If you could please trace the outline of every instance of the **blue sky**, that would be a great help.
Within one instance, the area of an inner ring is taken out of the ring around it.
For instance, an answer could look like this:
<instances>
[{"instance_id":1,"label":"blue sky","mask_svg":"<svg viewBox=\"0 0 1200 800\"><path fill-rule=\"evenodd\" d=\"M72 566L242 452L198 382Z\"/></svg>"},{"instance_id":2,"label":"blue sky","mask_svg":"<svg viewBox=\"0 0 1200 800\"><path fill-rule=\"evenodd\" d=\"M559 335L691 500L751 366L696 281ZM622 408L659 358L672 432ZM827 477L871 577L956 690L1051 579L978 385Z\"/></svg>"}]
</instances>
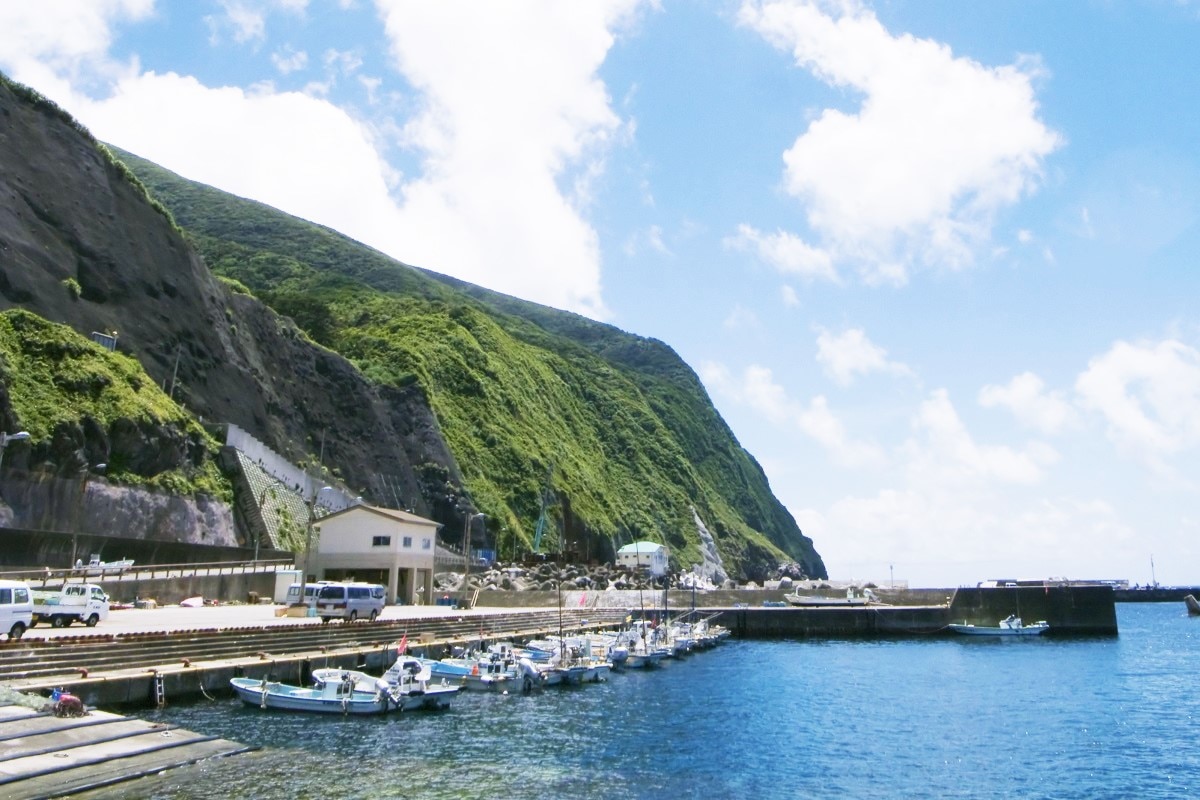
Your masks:
<instances>
[{"instance_id":1,"label":"blue sky","mask_svg":"<svg viewBox=\"0 0 1200 800\"><path fill-rule=\"evenodd\" d=\"M1200 579L1200 511L1196 506L1200 433L1200 328L1197 315L1200 179L1200 4L1175 0L1040 3L811 1L411 2L404 0L45 0L0 5L0 69L56 100L100 137L190 177L335 228L405 261L664 340L694 367L723 415L838 578L955 586L993 577L1127 578L1134 582L1193 583Z\"/></svg>"}]
</instances>

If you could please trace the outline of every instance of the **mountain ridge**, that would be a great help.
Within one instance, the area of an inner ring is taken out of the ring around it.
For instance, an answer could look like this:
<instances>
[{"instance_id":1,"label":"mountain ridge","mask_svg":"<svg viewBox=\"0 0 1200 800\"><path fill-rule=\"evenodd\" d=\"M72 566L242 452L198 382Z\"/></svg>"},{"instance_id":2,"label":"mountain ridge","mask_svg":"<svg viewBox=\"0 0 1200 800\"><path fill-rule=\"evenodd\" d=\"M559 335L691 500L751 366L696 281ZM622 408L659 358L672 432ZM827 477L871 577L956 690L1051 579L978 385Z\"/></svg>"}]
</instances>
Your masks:
<instances>
[{"instance_id":1,"label":"mountain ridge","mask_svg":"<svg viewBox=\"0 0 1200 800\"><path fill-rule=\"evenodd\" d=\"M123 326L121 341L159 382L174 374L182 401L197 415L234 422L290 458L311 464L320 459L351 485L371 495L380 476L398 476L406 504L457 531L471 509L487 512L490 535L476 544L496 545L506 556L528 548L546 484L550 484L553 547L605 555L637 537L665 541L684 568L701 560L700 519L731 572L760 578L781 560L794 559L813 578L826 575L819 555L769 488L765 474L717 413L693 370L662 342L403 264L327 228L184 179L131 154L109 147L120 164L101 168L103 153L81 136L28 124L14 127L4 153L56 148L56 171L82 162L84 174L107 188L72 192L73 208L40 178L0 154L0 167L27 191L8 194L0 208L0 243L22 238L21 211L35 204L60 221L69 212L80 229L67 236L62 224L22 227L26 241L46 241L74 257L22 265L42 275L20 287L8 266L0 266L0 307L19 306L75 327L116 323L111 303L157 321L153 336L141 326ZM139 216L135 225L89 201L117 193L119 181L143 186L152 202L140 201L157 219ZM124 239L167 240L174 255L129 253L101 232L100 219L123 229ZM10 87L0 87L0 109L13 118L30 116ZM49 300L68 279L78 281L79 297ZM86 252L101 254L102 269L79 269ZM99 290L109 281L133 288L125 296ZM170 275L184 283L166 292Z\"/></svg>"}]
</instances>

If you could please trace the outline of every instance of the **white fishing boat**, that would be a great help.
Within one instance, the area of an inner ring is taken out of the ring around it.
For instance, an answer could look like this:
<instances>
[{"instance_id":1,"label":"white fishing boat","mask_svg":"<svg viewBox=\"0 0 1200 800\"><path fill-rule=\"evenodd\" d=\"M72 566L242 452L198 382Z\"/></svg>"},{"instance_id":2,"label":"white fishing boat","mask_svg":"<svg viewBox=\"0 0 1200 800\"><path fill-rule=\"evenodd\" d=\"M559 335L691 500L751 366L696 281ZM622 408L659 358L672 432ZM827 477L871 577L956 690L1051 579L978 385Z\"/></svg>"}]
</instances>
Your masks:
<instances>
[{"instance_id":1,"label":"white fishing boat","mask_svg":"<svg viewBox=\"0 0 1200 800\"><path fill-rule=\"evenodd\" d=\"M575 685L605 680L612 668L612 663L606 659L594 656L594 644L589 637L550 637L531 643L535 648L552 653L549 660L535 665L543 676L546 685L571 684Z\"/></svg>"},{"instance_id":2,"label":"white fishing boat","mask_svg":"<svg viewBox=\"0 0 1200 800\"><path fill-rule=\"evenodd\" d=\"M797 589L791 593L785 594L784 598L790 605L804 607L812 607L833 606L837 607L854 606L864 606L880 602L872 590L867 588L859 592L853 587L848 587L844 597L834 597L819 595L801 595Z\"/></svg>"},{"instance_id":3,"label":"white fishing boat","mask_svg":"<svg viewBox=\"0 0 1200 800\"><path fill-rule=\"evenodd\" d=\"M461 688L461 684L434 681L429 667L418 658L401 654L383 676L378 678L359 671L334 668L323 668L312 671L312 678L317 689L322 689L330 685L351 683L356 693L377 692L391 703L393 708L398 708L403 711L423 709L433 710L448 707L452 699Z\"/></svg>"},{"instance_id":4,"label":"white fishing boat","mask_svg":"<svg viewBox=\"0 0 1200 800\"><path fill-rule=\"evenodd\" d=\"M134 559L123 559L112 561L102 561L98 555L93 554L90 559L87 565L77 565L77 568L82 568L86 576L103 576L110 573L121 573L131 568L134 564Z\"/></svg>"},{"instance_id":5,"label":"white fishing boat","mask_svg":"<svg viewBox=\"0 0 1200 800\"><path fill-rule=\"evenodd\" d=\"M502 691L507 689L509 684L517 675L515 660L507 661L495 654L479 653L472 652L459 657L449 657L441 659L421 659L423 664L430 670L433 680L460 685L465 689L471 691Z\"/></svg>"},{"instance_id":6,"label":"white fishing boat","mask_svg":"<svg viewBox=\"0 0 1200 800\"><path fill-rule=\"evenodd\" d=\"M358 691L352 681L329 682L319 687L302 687L271 681L240 677L231 678L231 686L239 698L247 705L265 709L344 714L361 714L384 713L397 707L388 692L373 688L369 691Z\"/></svg>"},{"instance_id":7,"label":"white fishing boat","mask_svg":"<svg viewBox=\"0 0 1200 800\"><path fill-rule=\"evenodd\" d=\"M1047 621L1038 621L1028 625L1023 624L1022 619L1014 614L999 622L998 626L980 626L965 622L947 626L953 631L959 634L981 636L1033 636L1040 635L1050 629Z\"/></svg>"}]
</instances>

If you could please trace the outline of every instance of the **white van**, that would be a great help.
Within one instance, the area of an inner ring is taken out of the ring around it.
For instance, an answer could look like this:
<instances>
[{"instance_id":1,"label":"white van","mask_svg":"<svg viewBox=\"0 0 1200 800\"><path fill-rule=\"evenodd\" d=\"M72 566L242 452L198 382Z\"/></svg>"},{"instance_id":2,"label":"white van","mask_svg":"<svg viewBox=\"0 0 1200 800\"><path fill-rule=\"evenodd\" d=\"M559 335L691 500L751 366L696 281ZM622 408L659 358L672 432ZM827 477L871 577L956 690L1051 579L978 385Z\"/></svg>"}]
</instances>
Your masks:
<instances>
[{"instance_id":1,"label":"white van","mask_svg":"<svg viewBox=\"0 0 1200 800\"><path fill-rule=\"evenodd\" d=\"M329 582L323 581L319 582L307 582L304 587L305 604L311 607L315 607L317 594L322 586ZM287 591L286 602L289 606L299 604L301 583L292 583Z\"/></svg>"},{"instance_id":2,"label":"white van","mask_svg":"<svg viewBox=\"0 0 1200 800\"><path fill-rule=\"evenodd\" d=\"M316 601L317 605L317 614L326 622L334 618L341 618L351 622L364 618L374 622L382 612L386 603L386 588L381 585L356 582L324 582L319 585Z\"/></svg>"},{"instance_id":3,"label":"white van","mask_svg":"<svg viewBox=\"0 0 1200 800\"><path fill-rule=\"evenodd\" d=\"M11 640L19 639L31 625L33 612L32 594L27 584L23 582L10 580L0 580L0 633L6 632Z\"/></svg>"}]
</instances>

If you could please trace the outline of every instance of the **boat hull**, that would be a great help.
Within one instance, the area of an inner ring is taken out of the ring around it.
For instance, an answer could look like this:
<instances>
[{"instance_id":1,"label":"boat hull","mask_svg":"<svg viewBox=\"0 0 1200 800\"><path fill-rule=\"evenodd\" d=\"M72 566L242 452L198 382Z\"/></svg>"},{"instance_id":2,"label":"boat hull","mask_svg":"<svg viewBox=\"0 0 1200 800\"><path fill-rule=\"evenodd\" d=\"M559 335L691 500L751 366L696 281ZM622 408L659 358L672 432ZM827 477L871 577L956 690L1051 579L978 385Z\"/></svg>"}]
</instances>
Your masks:
<instances>
[{"instance_id":1,"label":"boat hull","mask_svg":"<svg viewBox=\"0 0 1200 800\"><path fill-rule=\"evenodd\" d=\"M452 699L461 688L460 684L418 682L401 684L389 684L389 691L385 694L378 691L377 685L380 679L358 671L351 671L332 668L324 668L312 671L312 678L318 685L350 679L355 687L355 694L377 693L391 708L404 711L445 709L449 707Z\"/></svg>"},{"instance_id":2,"label":"boat hull","mask_svg":"<svg viewBox=\"0 0 1200 800\"><path fill-rule=\"evenodd\" d=\"M320 689L311 689L273 682L267 682L246 678L232 678L231 685L238 697L247 705L263 709L336 714L383 714L394 707L386 696L356 691L335 696Z\"/></svg>"},{"instance_id":3,"label":"boat hull","mask_svg":"<svg viewBox=\"0 0 1200 800\"><path fill-rule=\"evenodd\" d=\"M975 636L1010 637L1018 637L1039 636L1049 629L1047 625L1033 625L1020 628L1010 628L987 626L977 626L969 624L950 624L949 628L956 633L964 635Z\"/></svg>"}]
</instances>

